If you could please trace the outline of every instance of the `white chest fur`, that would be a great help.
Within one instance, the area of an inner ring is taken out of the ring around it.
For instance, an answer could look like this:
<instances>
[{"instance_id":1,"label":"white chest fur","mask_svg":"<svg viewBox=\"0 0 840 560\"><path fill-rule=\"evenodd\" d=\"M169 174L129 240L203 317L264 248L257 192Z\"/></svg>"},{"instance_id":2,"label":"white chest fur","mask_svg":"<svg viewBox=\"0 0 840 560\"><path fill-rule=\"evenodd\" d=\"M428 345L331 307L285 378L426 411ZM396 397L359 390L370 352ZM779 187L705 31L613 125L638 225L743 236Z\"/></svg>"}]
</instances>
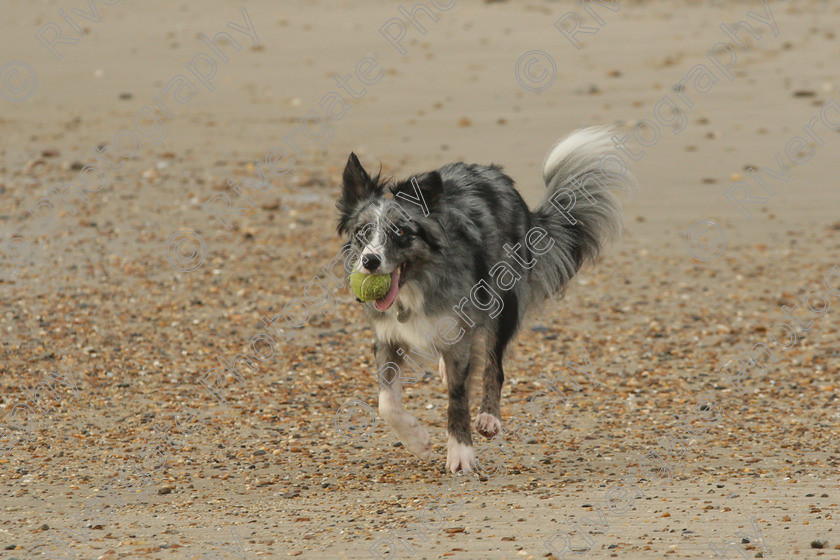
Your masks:
<instances>
[{"instance_id":1,"label":"white chest fur","mask_svg":"<svg viewBox=\"0 0 840 560\"><path fill-rule=\"evenodd\" d=\"M409 352L411 348L425 349L429 346L429 342L434 340L436 336L436 318L426 315L423 295L419 290L410 285L406 285L400 291L397 301L379 318L374 322L374 329L378 339L396 344L403 347L405 351ZM406 322L401 322L397 319L401 313L404 317Z\"/></svg>"}]
</instances>

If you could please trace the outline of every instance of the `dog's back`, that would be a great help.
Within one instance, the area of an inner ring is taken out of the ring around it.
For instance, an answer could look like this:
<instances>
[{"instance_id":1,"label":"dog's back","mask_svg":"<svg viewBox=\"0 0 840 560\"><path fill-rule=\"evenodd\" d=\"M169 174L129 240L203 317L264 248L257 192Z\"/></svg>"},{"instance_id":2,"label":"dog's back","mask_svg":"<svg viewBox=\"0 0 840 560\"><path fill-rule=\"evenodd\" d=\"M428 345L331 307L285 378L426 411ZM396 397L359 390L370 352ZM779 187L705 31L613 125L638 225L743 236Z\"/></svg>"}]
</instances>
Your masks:
<instances>
[{"instance_id":1,"label":"dog's back","mask_svg":"<svg viewBox=\"0 0 840 560\"><path fill-rule=\"evenodd\" d=\"M528 281L512 288L516 297L518 312L513 317L508 313L506 319L519 322L528 309L549 297L563 294L573 277L582 266L595 260L609 240L618 236L622 227L620 207L613 191L622 190L632 185L632 178L612 150L609 128L589 128L574 132L556 144L546 157L543 173L547 189L544 200L531 212L512 181L497 165L450 163L437 170L443 181L443 191L439 211L443 229L448 232L450 253L445 262L457 264L459 272L469 271L473 283L483 279L490 282L491 270L503 271L499 264L508 261L516 267L516 272ZM533 253L532 245L545 246L551 247ZM542 245L531 241L542 236L546 239Z\"/></svg>"}]
</instances>

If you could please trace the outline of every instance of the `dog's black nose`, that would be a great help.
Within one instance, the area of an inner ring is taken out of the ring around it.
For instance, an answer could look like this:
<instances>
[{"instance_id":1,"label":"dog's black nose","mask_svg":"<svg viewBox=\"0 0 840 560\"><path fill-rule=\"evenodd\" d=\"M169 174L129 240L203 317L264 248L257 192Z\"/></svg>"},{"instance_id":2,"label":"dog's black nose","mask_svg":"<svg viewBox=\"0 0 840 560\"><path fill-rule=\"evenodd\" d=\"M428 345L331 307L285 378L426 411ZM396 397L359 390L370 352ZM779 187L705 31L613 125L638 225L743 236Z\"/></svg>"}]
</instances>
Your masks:
<instances>
[{"instance_id":1,"label":"dog's black nose","mask_svg":"<svg viewBox=\"0 0 840 560\"><path fill-rule=\"evenodd\" d=\"M373 254L366 254L362 256L362 263L365 269L372 271L376 269L381 263L381 259L377 255Z\"/></svg>"}]
</instances>

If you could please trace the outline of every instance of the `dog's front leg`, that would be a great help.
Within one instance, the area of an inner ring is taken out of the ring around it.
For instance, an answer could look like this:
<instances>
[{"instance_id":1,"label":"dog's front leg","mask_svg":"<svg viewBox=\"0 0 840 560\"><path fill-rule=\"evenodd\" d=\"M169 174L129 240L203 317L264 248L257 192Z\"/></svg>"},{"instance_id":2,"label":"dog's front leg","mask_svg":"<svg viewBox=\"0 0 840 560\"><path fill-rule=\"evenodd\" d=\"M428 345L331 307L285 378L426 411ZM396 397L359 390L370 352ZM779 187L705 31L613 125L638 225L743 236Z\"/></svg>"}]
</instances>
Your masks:
<instances>
[{"instance_id":1,"label":"dog's front leg","mask_svg":"<svg viewBox=\"0 0 840 560\"><path fill-rule=\"evenodd\" d=\"M467 383L470 369L470 355L469 344L462 343L443 355L447 377L447 384L449 400L447 427L448 440L447 445L447 468L454 473L460 470L471 472L475 467L475 455L471 439L470 424L470 415Z\"/></svg>"},{"instance_id":2,"label":"dog's front leg","mask_svg":"<svg viewBox=\"0 0 840 560\"><path fill-rule=\"evenodd\" d=\"M412 415L405 410L401 402L401 396L402 380L400 374L404 365L402 359L395 353L395 348L386 343L376 343L375 350L379 376L379 414L394 431L403 445L423 460L428 460L431 454L431 445L430 438L427 432Z\"/></svg>"}]
</instances>

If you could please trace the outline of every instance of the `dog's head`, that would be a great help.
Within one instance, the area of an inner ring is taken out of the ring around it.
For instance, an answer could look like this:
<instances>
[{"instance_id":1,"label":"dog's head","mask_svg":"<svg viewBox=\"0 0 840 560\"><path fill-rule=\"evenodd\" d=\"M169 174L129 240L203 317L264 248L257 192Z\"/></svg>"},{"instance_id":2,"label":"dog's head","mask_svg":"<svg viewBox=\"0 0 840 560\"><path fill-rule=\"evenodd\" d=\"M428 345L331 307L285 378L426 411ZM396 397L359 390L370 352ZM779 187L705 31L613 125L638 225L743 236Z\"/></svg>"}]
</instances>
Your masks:
<instances>
[{"instance_id":1,"label":"dog's head","mask_svg":"<svg viewBox=\"0 0 840 560\"><path fill-rule=\"evenodd\" d=\"M353 262L345 265L352 272L391 275L391 287L387 295L373 303L379 311L386 311L398 297L400 288L406 283L418 280L424 264L438 256L447 238L436 216L443 188L441 176L435 171L422 174L403 182L383 181L379 175L372 177L365 171L355 154L351 153L344 171L342 193L337 205L339 212L338 233L346 238Z\"/></svg>"}]
</instances>

